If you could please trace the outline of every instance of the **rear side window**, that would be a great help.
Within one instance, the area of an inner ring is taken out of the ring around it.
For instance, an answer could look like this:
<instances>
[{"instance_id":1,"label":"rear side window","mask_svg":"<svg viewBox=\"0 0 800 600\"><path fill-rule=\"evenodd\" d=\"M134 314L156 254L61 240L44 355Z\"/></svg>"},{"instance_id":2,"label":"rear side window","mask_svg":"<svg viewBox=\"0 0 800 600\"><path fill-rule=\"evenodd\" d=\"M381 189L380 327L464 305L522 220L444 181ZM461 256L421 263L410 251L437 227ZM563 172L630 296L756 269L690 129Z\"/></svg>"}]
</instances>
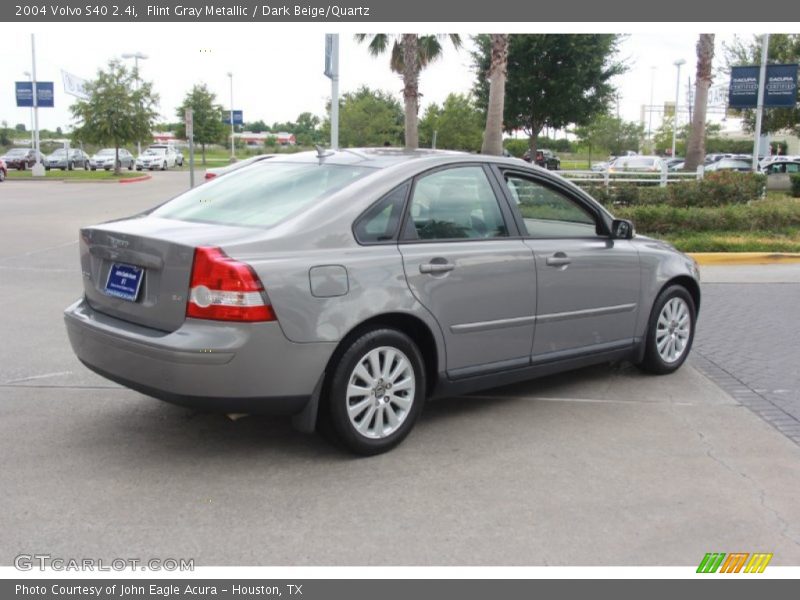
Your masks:
<instances>
[{"instance_id":1,"label":"rear side window","mask_svg":"<svg viewBox=\"0 0 800 600\"><path fill-rule=\"evenodd\" d=\"M179 196L154 210L150 215L162 218L223 224L264 227L272 225L339 190L375 170L367 167L308 163L279 163L268 161L240 169L215 179Z\"/></svg>"},{"instance_id":2,"label":"rear side window","mask_svg":"<svg viewBox=\"0 0 800 600\"><path fill-rule=\"evenodd\" d=\"M354 230L357 241L363 244L378 243L396 240L405 200L410 184L406 183L397 188L385 196L362 215L356 223Z\"/></svg>"}]
</instances>

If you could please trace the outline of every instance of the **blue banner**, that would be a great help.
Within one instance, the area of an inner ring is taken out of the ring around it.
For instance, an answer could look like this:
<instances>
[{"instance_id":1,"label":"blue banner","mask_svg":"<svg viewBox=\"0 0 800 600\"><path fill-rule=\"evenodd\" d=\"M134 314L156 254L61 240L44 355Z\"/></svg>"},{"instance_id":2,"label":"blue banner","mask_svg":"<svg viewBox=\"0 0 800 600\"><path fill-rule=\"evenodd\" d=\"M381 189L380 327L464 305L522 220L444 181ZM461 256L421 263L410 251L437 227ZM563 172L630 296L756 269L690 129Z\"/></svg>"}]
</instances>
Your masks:
<instances>
[{"instance_id":1,"label":"blue banner","mask_svg":"<svg viewBox=\"0 0 800 600\"><path fill-rule=\"evenodd\" d=\"M33 84L29 81L15 82L16 100L17 107L33 107ZM37 107L54 107L54 86L53 82L42 82L40 81L36 83L37 97Z\"/></svg>"},{"instance_id":2,"label":"blue banner","mask_svg":"<svg viewBox=\"0 0 800 600\"><path fill-rule=\"evenodd\" d=\"M233 110L233 125L243 125L243 110ZM231 123L231 111L229 110L223 113L223 123L230 125Z\"/></svg>"},{"instance_id":3,"label":"blue banner","mask_svg":"<svg viewBox=\"0 0 800 600\"><path fill-rule=\"evenodd\" d=\"M793 107L797 100L797 87L798 65L793 64L789 65L768 65L766 70L767 82L764 98L764 104L765 108L780 107ZM740 67L732 67L729 91L729 108L757 108L760 71L759 66L744 66Z\"/></svg>"}]
</instances>

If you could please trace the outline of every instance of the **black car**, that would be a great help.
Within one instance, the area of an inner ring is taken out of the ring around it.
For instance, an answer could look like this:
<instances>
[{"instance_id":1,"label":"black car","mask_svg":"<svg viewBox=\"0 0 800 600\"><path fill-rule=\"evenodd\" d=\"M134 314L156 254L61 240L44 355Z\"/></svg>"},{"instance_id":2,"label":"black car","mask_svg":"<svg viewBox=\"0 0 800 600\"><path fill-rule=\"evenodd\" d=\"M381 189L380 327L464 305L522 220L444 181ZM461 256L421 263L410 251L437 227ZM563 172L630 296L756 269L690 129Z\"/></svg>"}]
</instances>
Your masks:
<instances>
[{"instance_id":1,"label":"black car","mask_svg":"<svg viewBox=\"0 0 800 600\"><path fill-rule=\"evenodd\" d=\"M36 153L34 149L18 148L11 148L5 155L1 157L6 164L8 169L12 169L25 170L25 169L33 166L36 162Z\"/></svg>"},{"instance_id":2,"label":"black car","mask_svg":"<svg viewBox=\"0 0 800 600\"><path fill-rule=\"evenodd\" d=\"M531 161L531 154L530 150L526 151L522 158L528 162L533 162L538 166L551 170L560 170L560 159L551 150L545 149L538 149L535 154L535 159Z\"/></svg>"},{"instance_id":3,"label":"black car","mask_svg":"<svg viewBox=\"0 0 800 600\"><path fill-rule=\"evenodd\" d=\"M66 150L62 148L56 150L45 158L43 162L47 171L53 168L64 170L72 170L75 168L88 169L90 160L88 155L82 150L77 148Z\"/></svg>"}]
</instances>

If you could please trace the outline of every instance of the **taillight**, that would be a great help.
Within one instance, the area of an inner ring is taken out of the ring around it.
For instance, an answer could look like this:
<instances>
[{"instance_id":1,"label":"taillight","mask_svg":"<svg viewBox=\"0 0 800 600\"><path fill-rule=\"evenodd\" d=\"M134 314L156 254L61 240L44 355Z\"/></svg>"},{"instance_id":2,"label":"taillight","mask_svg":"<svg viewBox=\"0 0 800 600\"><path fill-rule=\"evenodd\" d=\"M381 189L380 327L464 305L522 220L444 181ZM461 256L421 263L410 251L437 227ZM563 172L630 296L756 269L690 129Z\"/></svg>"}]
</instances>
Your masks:
<instances>
[{"instance_id":1,"label":"taillight","mask_svg":"<svg viewBox=\"0 0 800 600\"><path fill-rule=\"evenodd\" d=\"M214 247L197 247L195 251L186 316L191 318L230 321L275 321L276 317L272 307L265 300L264 289L257 275L249 265L231 259L221 249Z\"/></svg>"},{"instance_id":2,"label":"taillight","mask_svg":"<svg viewBox=\"0 0 800 600\"><path fill-rule=\"evenodd\" d=\"M216 173L210 172L206 172L204 177L206 181L207 180L210 180L216 177Z\"/></svg>"}]
</instances>

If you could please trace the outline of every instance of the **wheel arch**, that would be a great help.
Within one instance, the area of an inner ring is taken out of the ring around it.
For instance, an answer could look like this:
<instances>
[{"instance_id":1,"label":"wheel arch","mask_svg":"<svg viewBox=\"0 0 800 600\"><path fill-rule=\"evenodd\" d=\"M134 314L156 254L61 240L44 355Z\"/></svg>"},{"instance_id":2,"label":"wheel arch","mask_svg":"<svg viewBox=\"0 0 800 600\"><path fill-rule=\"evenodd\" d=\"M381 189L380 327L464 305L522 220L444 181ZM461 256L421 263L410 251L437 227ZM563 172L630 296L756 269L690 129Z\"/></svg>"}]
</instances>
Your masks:
<instances>
[{"instance_id":1,"label":"wheel arch","mask_svg":"<svg viewBox=\"0 0 800 600\"><path fill-rule=\"evenodd\" d=\"M697 281L689 275L678 275L668 280L661 288L656 296L657 298L663 291L663 290L672 285L679 285L687 290L692 297L695 307L696 314L699 314L700 304L701 298L700 287Z\"/></svg>"}]
</instances>

